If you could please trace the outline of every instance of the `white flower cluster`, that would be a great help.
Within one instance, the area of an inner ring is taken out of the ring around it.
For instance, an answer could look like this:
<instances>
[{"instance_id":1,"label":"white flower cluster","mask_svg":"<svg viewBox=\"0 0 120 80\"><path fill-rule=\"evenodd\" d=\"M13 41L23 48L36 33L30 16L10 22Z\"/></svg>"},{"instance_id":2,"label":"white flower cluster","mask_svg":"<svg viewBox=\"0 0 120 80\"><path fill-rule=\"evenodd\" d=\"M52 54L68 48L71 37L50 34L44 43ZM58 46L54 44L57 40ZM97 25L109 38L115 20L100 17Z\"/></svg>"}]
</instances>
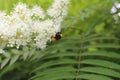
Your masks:
<instances>
[{"instance_id":1,"label":"white flower cluster","mask_svg":"<svg viewBox=\"0 0 120 80\"><path fill-rule=\"evenodd\" d=\"M117 2L116 1L111 9L111 14L113 14L113 17L116 23L118 23L120 19L119 16L120 18L120 3Z\"/></svg>"},{"instance_id":2,"label":"white flower cluster","mask_svg":"<svg viewBox=\"0 0 120 80\"><path fill-rule=\"evenodd\" d=\"M49 8L48 9L46 13L44 12L42 8L37 5L33 6L32 8L28 8L28 6L27 5L22 3L18 3L15 7L10 13L9 16L7 13L3 11L0 12L0 48L3 45L7 45L4 47L14 47L19 48L21 46L26 46L30 43L33 43L33 46L35 46L41 49L44 49L46 46L48 41L51 40L51 36L56 34L56 32L60 31L61 22L63 21L64 16L68 15L67 14L67 5L69 4L69 0L55 0L51 7ZM4 49L3 47L2 49Z\"/></svg>"}]
</instances>

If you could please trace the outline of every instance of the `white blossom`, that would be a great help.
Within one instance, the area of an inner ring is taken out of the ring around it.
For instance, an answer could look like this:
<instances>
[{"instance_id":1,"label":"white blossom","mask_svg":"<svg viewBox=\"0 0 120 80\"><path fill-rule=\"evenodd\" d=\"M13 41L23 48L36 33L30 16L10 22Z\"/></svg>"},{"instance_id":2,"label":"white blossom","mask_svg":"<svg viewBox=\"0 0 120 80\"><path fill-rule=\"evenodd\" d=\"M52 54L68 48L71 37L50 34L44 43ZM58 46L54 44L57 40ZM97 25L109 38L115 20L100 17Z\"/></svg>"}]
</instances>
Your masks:
<instances>
[{"instance_id":1,"label":"white blossom","mask_svg":"<svg viewBox=\"0 0 120 80\"><path fill-rule=\"evenodd\" d=\"M54 17L55 18L61 16L65 16L67 13L67 5L69 4L69 0L55 0L55 1L51 7L47 10L47 12L50 17Z\"/></svg>"},{"instance_id":2,"label":"white blossom","mask_svg":"<svg viewBox=\"0 0 120 80\"><path fill-rule=\"evenodd\" d=\"M4 53L4 50L2 49L0 49L0 54Z\"/></svg>"},{"instance_id":3,"label":"white blossom","mask_svg":"<svg viewBox=\"0 0 120 80\"><path fill-rule=\"evenodd\" d=\"M56 32L59 32L61 30L60 25L61 27L61 23L63 20L65 15L66 17L67 13L67 8L68 10L67 5L69 4L69 0L55 0L52 6L47 10L47 14L51 17L53 18L54 23L53 27L54 25Z\"/></svg>"},{"instance_id":4,"label":"white blossom","mask_svg":"<svg viewBox=\"0 0 120 80\"><path fill-rule=\"evenodd\" d=\"M31 14L36 16L37 17L41 17L39 18L44 19L46 16L43 10L40 6L36 5L32 8L31 13Z\"/></svg>"},{"instance_id":5,"label":"white blossom","mask_svg":"<svg viewBox=\"0 0 120 80\"><path fill-rule=\"evenodd\" d=\"M29 8L26 4L22 3L18 3L15 7L10 13L9 15L5 13L7 12L1 11L0 14L0 45L2 44L6 44L6 47L14 47L19 48L21 46L25 46L30 45L27 43L35 43L32 45L41 49L43 49L47 46L47 42L50 41L51 41L51 36L54 35L61 30L60 25L61 27L61 23L66 15L67 15L67 5L69 4L69 0L55 0L55 1L51 7L49 8L48 8L47 12L43 11L43 9L37 5L36 5L31 8ZM0 53L2 53L2 49L0 49ZM46 15L50 16L47 19Z\"/></svg>"},{"instance_id":6,"label":"white blossom","mask_svg":"<svg viewBox=\"0 0 120 80\"><path fill-rule=\"evenodd\" d=\"M115 21L115 23L119 23L120 11L119 13L120 7L120 3L117 2L116 1L112 7L110 12L111 12L112 15L113 13L113 17Z\"/></svg>"}]
</instances>

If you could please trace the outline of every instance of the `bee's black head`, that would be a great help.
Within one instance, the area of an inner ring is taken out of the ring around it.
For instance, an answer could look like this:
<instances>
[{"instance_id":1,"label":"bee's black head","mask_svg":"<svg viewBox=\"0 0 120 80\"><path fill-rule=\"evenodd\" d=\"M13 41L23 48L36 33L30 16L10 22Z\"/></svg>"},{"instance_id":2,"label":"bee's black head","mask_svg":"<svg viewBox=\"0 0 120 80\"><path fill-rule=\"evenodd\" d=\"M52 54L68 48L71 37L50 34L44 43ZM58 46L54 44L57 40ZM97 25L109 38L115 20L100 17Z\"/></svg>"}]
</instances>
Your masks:
<instances>
[{"instance_id":1,"label":"bee's black head","mask_svg":"<svg viewBox=\"0 0 120 80\"><path fill-rule=\"evenodd\" d=\"M62 35L62 33L61 32L57 32L55 36L56 40L57 40L61 39Z\"/></svg>"}]
</instances>

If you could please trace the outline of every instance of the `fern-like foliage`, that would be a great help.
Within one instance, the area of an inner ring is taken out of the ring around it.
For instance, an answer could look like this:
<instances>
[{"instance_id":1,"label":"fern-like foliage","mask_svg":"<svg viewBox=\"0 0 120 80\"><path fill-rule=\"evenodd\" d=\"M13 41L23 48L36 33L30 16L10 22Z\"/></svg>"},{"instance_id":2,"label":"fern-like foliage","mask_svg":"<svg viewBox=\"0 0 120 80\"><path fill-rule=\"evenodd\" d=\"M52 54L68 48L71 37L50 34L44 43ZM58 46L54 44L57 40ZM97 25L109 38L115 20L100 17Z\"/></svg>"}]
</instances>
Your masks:
<instances>
[{"instance_id":1,"label":"fern-like foliage","mask_svg":"<svg viewBox=\"0 0 120 80\"><path fill-rule=\"evenodd\" d=\"M47 55L43 58L39 60L38 61L40 65L32 72L36 75L29 80L117 80L115 79L119 80L120 78L120 64L119 59L120 61L120 54L117 52L113 50L115 49L119 49L120 47L120 45L111 43L106 43L102 42L102 45L101 42L102 41L107 41L105 40L112 41L117 39L113 37L104 37L95 35L91 35L91 36L85 38L80 36L67 39L62 39L57 45L49 47L43 54L46 53ZM49 48L54 48L54 50L50 51L51 49ZM92 43L90 42L94 42L94 44ZM111 51L109 50L114 49ZM35 56L38 57L38 55Z\"/></svg>"},{"instance_id":2,"label":"fern-like foliage","mask_svg":"<svg viewBox=\"0 0 120 80\"><path fill-rule=\"evenodd\" d=\"M1 55L1 63L0 68L2 69L7 66L11 66L13 64L18 60L20 59L25 60L30 58L36 53L34 52L38 52L34 50L36 49L33 48L31 49L27 47L25 47L21 50L13 49L8 50L10 49L6 50L6 52L5 53Z\"/></svg>"},{"instance_id":3,"label":"fern-like foliage","mask_svg":"<svg viewBox=\"0 0 120 80\"><path fill-rule=\"evenodd\" d=\"M66 31L62 30L64 35L62 39L59 41L53 42L43 51L37 50L33 48L31 49L27 48L23 48L23 50L12 50L0 57L0 65L2 69L0 72L0 79L3 80L8 80L8 76L11 77L9 79L10 80L28 80L29 77L29 80L120 80L120 54L119 52L120 48L119 39L115 38L115 36L119 37L119 29L118 25L114 24L114 22L110 13L110 8L112 7L114 0L103 0L105 1L97 0L86 0L86 2L83 1L85 0L70 0L72 1L72 5L70 9L70 14L75 15L79 12L75 10L80 10L79 13L79 18L76 20L72 21L69 19L68 23L65 19L65 25L62 27L66 28ZM86 28L87 30L89 26L90 28L86 33ZM73 26L69 29L67 28L72 25ZM103 32L104 36L100 36ZM29 1L32 3L35 1ZM72 17L72 20L76 18ZM66 24L68 24L67 27L63 27L67 25ZM8 53L13 53L10 55ZM6 66L6 65L10 65L11 66ZM9 73L12 75L9 76L9 74ZM45 0L40 0L43 1ZM14 62L17 61L16 63Z\"/></svg>"}]
</instances>

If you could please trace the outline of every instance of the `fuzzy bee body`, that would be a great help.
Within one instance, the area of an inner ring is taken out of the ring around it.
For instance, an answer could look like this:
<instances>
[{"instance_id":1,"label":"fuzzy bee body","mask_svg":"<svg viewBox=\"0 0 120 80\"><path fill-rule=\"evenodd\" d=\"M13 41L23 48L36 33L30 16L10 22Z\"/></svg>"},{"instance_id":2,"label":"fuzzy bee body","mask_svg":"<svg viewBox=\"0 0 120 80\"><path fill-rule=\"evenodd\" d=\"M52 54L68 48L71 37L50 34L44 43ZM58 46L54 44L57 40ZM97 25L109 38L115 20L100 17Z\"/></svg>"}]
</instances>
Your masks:
<instances>
[{"instance_id":1,"label":"fuzzy bee body","mask_svg":"<svg viewBox=\"0 0 120 80\"><path fill-rule=\"evenodd\" d=\"M60 32L58 32L55 34L56 35L51 37L52 41L55 41L61 39L62 35L62 33Z\"/></svg>"}]
</instances>

